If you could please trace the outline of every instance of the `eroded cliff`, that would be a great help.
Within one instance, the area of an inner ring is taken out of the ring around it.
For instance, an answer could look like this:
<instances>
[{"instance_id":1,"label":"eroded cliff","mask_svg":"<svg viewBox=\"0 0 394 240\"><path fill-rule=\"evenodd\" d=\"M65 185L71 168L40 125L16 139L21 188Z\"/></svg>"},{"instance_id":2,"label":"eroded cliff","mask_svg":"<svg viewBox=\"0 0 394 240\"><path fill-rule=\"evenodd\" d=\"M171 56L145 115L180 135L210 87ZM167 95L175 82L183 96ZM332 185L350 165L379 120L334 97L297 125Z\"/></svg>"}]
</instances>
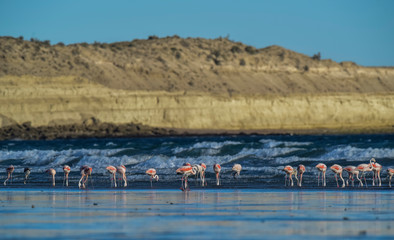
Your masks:
<instances>
[{"instance_id":1,"label":"eroded cliff","mask_svg":"<svg viewBox=\"0 0 394 240\"><path fill-rule=\"evenodd\" d=\"M159 134L181 134L185 131L199 133L211 133L216 131L272 133L309 132L394 132L394 69L362 67L352 63L337 63L330 60L319 60L276 46L258 49L224 39L209 40L203 39L184 39L173 37L161 39L141 40L110 44L80 44L65 46L36 41L31 42L12 38L0 38L0 127L27 124L27 128L49 127L56 128L67 126L82 134L71 134L71 138L81 136L86 129L77 126L97 125L98 132L130 124L135 124L116 131L116 136L137 135L130 132L122 134L121 130L142 129ZM10 138L9 133L2 138ZM86 136L100 135L95 133Z\"/></svg>"}]
</instances>

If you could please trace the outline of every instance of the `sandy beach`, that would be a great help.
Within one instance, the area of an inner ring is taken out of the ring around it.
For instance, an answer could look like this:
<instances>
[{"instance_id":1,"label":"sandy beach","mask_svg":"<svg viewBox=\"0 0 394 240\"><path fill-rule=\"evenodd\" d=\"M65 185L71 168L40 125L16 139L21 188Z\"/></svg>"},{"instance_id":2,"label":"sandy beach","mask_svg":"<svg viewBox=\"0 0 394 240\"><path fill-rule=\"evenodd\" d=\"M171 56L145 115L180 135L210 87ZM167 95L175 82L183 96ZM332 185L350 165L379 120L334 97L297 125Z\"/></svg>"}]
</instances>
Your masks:
<instances>
[{"instance_id":1,"label":"sandy beach","mask_svg":"<svg viewBox=\"0 0 394 240\"><path fill-rule=\"evenodd\" d=\"M178 190L137 190L115 191L108 190L82 191L20 189L6 190L2 189L0 200L0 233L3 239L80 239L84 238L105 239L141 238L156 239L274 239L286 237L299 238L334 237L360 237L365 238L378 237L388 238L394 236L393 191L359 191L303 190L197 190L184 193Z\"/></svg>"}]
</instances>

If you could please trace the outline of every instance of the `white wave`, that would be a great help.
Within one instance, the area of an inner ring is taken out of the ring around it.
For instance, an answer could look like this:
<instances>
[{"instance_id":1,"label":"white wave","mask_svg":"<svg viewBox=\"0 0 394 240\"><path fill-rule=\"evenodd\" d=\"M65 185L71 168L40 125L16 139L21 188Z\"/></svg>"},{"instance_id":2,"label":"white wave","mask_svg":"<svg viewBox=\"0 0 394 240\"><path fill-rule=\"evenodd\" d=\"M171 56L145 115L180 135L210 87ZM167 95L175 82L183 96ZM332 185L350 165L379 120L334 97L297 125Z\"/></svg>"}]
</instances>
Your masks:
<instances>
[{"instance_id":1,"label":"white wave","mask_svg":"<svg viewBox=\"0 0 394 240\"><path fill-rule=\"evenodd\" d=\"M196 149L214 149L219 150L225 146L230 145L236 145L243 144L240 142L231 141L217 142L209 142L205 141L203 142L199 142L194 144L193 146L185 148L186 147L177 147L173 149L173 153L176 154L186 151L190 151Z\"/></svg>"},{"instance_id":2,"label":"white wave","mask_svg":"<svg viewBox=\"0 0 394 240\"><path fill-rule=\"evenodd\" d=\"M259 142L264 144L265 147L271 148L275 148L282 145L286 147L292 147L303 146L307 146L313 144L312 142L303 142L285 141L279 141L271 139L261 139Z\"/></svg>"},{"instance_id":3,"label":"white wave","mask_svg":"<svg viewBox=\"0 0 394 240\"><path fill-rule=\"evenodd\" d=\"M302 150L301 148L264 148L260 149L250 148L243 148L238 154L238 155L247 156L252 155L261 158L273 158L281 155L288 154L295 151Z\"/></svg>"},{"instance_id":4,"label":"white wave","mask_svg":"<svg viewBox=\"0 0 394 240\"><path fill-rule=\"evenodd\" d=\"M79 159L74 168L79 171L79 167L85 165L100 168L104 168L108 165L128 165L137 163L142 160L124 155L114 157L113 155L126 149L109 149L105 150L93 149L70 149L68 150L63 150L59 151L51 150L36 150L14 151L0 151L0 162L10 160L22 160L23 166L16 165L15 167L29 166L39 171L44 171L49 168L55 168L55 170L62 170L62 166L73 160Z\"/></svg>"},{"instance_id":5,"label":"white wave","mask_svg":"<svg viewBox=\"0 0 394 240\"><path fill-rule=\"evenodd\" d=\"M338 147L321 156L320 160L332 161L333 160L344 159L348 161L369 161L371 157L378 158L394 158L394 149L386 148L365 148L367 149L358 148L350 146L341 146L343 147Z\"/></svg>"},{"instance_id":6,"label":"white wave","mask_svg":"<svg viewBox=\"0 0 394 240\"><path fill-rule=\"evenodd\" d=\"M116 146L118 145L112 142L109 142L105 145L108 146Z\"/></svg>"}]
</instances>

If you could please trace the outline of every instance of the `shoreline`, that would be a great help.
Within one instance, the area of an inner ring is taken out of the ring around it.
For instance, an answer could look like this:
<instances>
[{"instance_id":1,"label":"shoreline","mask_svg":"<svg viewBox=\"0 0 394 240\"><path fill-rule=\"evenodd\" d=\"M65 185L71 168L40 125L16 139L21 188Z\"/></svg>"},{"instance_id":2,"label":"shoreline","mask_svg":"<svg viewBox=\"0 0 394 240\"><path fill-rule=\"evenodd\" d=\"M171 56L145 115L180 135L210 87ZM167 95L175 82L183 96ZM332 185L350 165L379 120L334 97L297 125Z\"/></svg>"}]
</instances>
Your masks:
<instances>
[{"instance_id":1,"label":"shoreline","mask_svg":"<svg viewBox=\"0 0 394 240\"><path fill-rule=\"evenodd\" d=\"M68 139L83 139L96 138L100 139L109 138L128 138L161 137L202 137L206 136L257 135L345 135L363 135L386 134L394 134L394 126L371 127L337 128L296 129L272 129L250 130L232 130L210 129L212 130L160 128L146 126L139 124L119 124L103 123L87 125L85 124L77 124L50 126L33 127L30 123L25 123L21 124L17 124L0 128L0 141L9 140L45 140Z\"/></svg>"}]
</instances>

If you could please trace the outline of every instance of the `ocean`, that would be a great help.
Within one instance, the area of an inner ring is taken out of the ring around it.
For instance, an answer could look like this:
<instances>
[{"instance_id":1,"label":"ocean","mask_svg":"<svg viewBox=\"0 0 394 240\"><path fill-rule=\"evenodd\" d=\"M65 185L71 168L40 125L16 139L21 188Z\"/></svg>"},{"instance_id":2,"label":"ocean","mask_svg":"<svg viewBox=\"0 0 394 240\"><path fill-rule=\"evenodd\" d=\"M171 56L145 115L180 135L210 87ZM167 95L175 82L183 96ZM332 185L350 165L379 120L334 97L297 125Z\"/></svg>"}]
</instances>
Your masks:
<instances>
[{"instance_id":1,"label":"ocean","mask_svg":"<svg viewBox=\"0 0 394 240\"><path fill-rule=\"evenodd\" d=\"M0 164L0 175L3 181L6 177L6 168L12 163L15 167L13 179L0 187L0 235L2 239L202 239L310 239L323 238L392 239L394 235L394 192L388 186L386 168L394 165L394 135L364 135L308 136L272 135L268 136L214 136L105 139L86 139L39 141L1 141ZM317 172L315 165L321 162L329 166L336 164L344 166L368 163L372 156L383 166L381 187L371 186L372 172L367 173L368 188L355 187L337 188L333 173L327 169L327 187L317 186ZM194 178L190 177L190 191L180 191L181 178L174 170L186 163L203 163L207 165L207 186L202 188ZM306 167L302 186L285 187L283 167L288 164L295 167L303 163ZM126 166L128 187L111 188L110 176L105 168L109 165L117 166L122 164ZM93 170L86 189L78 189L79 167L89 165ZM222 185L216 187L213 166L216 162L222 165L221 177ZM156 169L160 179L151 186L145 171L152 167ZM70 187L63 186L63 164L71 166ZM236 179L232 178L231 169L235 162L242 165L241 175ZM49 168L57 169L56 186L52 187L50 176L44 171ZM31 176L27 183L23 185L24 167L31 167Z\"/></svg>"},{"instance_id":2,"label":"ocean","mask_svg":"<svg viewBox=\"0 0 394 240\"><path fill-rule=\"evenodd\" d=\"M56 178L56 188L63 188L63 165L68 164L71 168L69 188L78 188L81 166L88 165L94 170L86 188L93 189L111 188L110 175L105 168L109 165L117 166L123 165L127 168L126 173L128 184L127 189L150 189L149 177L144 172L150 168L155 168L160 178L159 182L154 182L154 189L179 189L181 182L181 176L175 174L175 170L185 163L198 164L203 163L207 165L206 175L207 181L207 189L216 187L213 166L217 162L223 167L220 175L222 184L219 188L257 189L272 188L284 188L284 176L283 167L289 165L296 167L300 164L305 165L306 171L303 177L303 188L317 188L317 176L318 172L315 167L319 163L325 163L328 168L335 163L344 166L366 163L373 157L383 166L382 175L382 189L388 186L386 171L387 167L394 167L394 135L313 135L309 136L271 135L263 136L213 136L179 137L135 138L101 139L74 139L43 141L35 141L13 140L0 142L0 178L3 182L6 178L6 168L12 164L15 168L12 181L8 181L7 188L51 188L51 178L45 171L49 168L53 168L57 171ZM236 179L232 178L231 169L235 162L242 165L241 175ZM327 168L327 188L335 188L336 184L333 172ZM197 189L202 188L194 178L189 177L190 189ZM23 184L25 166L32 169L27 184ZM368 187L372 182L372 172L366 172ZM346 172L343 178L347 178Z\"/></svg>"}]
</instances>

